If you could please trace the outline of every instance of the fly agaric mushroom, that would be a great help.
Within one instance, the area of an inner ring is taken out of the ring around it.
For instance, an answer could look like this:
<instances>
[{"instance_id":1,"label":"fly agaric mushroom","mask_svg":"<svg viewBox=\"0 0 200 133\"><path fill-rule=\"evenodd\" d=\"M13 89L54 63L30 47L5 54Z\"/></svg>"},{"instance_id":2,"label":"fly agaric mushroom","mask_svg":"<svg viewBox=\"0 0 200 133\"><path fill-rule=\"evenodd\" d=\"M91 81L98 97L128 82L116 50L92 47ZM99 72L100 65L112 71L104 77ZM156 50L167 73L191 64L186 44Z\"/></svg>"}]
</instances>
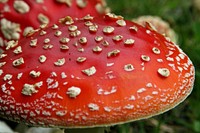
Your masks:
<instances>
[{"instance_id":1,"label":"fly agaric mushroom","mask_svg":"<svg viewBox=\"0 0 200 133\"><path fill-rule=\"evenodd\" d=\"M194 67L191 61L183 51L176 45L168 40L162 35L156 32L149 27L145 28L135 23L124 20L122 16L118 16L110 13L103 18L99 17L86 16L80 19L73 19L69 16L61 19L60 24L48 28L40 29L36 32L17 42L13 41L10 42L9 50L0 56L0 83L1 87L0 94L0 116L11 120L23 122L32 125L55 127L73 128L105 126L128 122L151 117L162 113L173 108L184 100L192 91L194 80Z\"/></svg>"},{"instance_id":2,"label":"fly agaric mushroom","mask_svg":"<svg viewBox=\"0 0 200 133\"><path fill-rule=\"evenodd\" d=\"M140 24L144 26L152 25L150 26L154 27L152 28L161 34L167 35L165 36L170 38L169 39L173 40L171 41L177 43L178 38L174 30L170 28L170 27L169 23L165 21L158 16L152 16L148 15L146 16L141 16L137 18L132 19L133 22Z\"/></svg>"},{"instance_id":3,"label":"fly agaric mushroom","mask_svg":"<svg viewBox=\"0 0 200 133\"><path fill-rule=\"evenodd\" d=\"M106 2L103 0L22 0L8 0L10 1L4 0L6 1L0 1L0 46L2 46L6 45L6 42L10 40L19 40L22 35L26 35L29 31L39 27L42 24L47 24L51 25L57 22L59 18L68 15L75 17L82 17L86 15L86 14L97 15L102 15L109 10L106 6Z\"/></svg>"}]
</instances>

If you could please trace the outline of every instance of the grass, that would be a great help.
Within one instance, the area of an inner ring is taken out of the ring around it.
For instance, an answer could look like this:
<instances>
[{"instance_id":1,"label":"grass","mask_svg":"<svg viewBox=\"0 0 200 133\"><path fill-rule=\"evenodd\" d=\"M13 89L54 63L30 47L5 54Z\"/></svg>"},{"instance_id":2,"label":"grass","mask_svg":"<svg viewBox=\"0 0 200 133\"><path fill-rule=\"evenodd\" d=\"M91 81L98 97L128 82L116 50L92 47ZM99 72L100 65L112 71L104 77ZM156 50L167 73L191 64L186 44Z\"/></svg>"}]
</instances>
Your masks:
<instances>
[{"instance_id":1,"label":"grass","mask_svg":"<svg viewBox=\"0 0 200 133\"><path fill-rule=\"evenodd\" d=\"M177 107L161 115L152 118L147 120L142 120L114 127L113 133L150 133L148 132L155 133L179 133L183 132L192 133L200 132L200 81L200 21L200 9L199 11L195 8L193 4L192 5L193 0L140 0L107 0L108 5L115 14L123 15L126 19L130 19L135 18L142 15L150 15L159 16L166 21L169 22L170 26L174 29L178 36L178 43L185 53L190 57L194 64L196 69L196 78L193 92L184 102Z\"/></svg>"}]
</instances>

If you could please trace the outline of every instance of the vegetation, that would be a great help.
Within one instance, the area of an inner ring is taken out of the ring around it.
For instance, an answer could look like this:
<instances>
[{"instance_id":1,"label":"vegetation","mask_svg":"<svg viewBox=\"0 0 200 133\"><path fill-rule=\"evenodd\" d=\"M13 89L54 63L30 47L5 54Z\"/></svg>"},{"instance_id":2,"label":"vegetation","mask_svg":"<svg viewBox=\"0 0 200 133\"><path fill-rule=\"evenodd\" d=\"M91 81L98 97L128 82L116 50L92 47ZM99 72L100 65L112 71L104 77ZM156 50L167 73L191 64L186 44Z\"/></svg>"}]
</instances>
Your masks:
<instances>
[{"instance_id":1,"label":"vegetation","mask_svg":"<svg viewBox=\"0 0 200 133\"><path fill-rule=\"evenodd\" d=\"M116 14L123 15L127 19L131 19L136 18L143 15L148 15L159 16L166 21L169 22L170 26L174 29L178 36L178 44L189 57L190 57L194 64L196 69L196 77L194 89L191 95L181 104L177 107L161 115L152 118L147 120L142 120L118 126L113 127L112 133L174 133L178 133L182 132L193 133L200 132L200 97L200 62L200 9L198 10L193 3L193 0L140 0L107 0L108 6L112 9L110 10ZM200 4L200 0L199 0L199 4Z\"/></svg>"}]
</instances>

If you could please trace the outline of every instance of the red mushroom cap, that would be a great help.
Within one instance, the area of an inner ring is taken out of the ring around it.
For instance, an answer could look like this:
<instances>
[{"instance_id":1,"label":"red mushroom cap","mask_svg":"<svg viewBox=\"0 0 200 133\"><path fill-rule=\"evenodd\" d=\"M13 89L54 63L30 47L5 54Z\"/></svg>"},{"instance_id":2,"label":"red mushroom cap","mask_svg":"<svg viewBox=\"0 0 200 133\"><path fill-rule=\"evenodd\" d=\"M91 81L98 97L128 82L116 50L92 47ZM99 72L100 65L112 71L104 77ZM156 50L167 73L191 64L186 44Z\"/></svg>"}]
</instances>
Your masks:
<instances>
[{"instance_id":1,"label":"red mushroom cap","mask_svg":"<svg viewBox=\"0 0 200 133\"><path fill-rule=\"evenodd\" d=\"M57 22L59 18L64 17L68 15L73 16L74 18L78 17L82 17L88 14L95 15L99 16L105 14L106 10L107 12L106 4L104 0L22 0L10 0L8 1L0 1L0 35L0 46L5 44L6 41L14 39L14 40L18 40L22 34L26 34L31 30L35 28L37 28L42 24L46 24L47 22L50 26L51 25Z\"/></svg>"},{"instance_id":2,"label":"red mushroom cap","mask_svg":"<svg viewBox=\"0 0 200 133\"><path fill-rule=\"evenodd\" d=\"M87 16L83 18L74 20L70 17L66 17L61 23L52 27L41 29L37 32L19 41L10 41L8 49L5 53L1 55L0 64L0 83L1 87L0 94L0 116L11 120L23 122L33 125L66 127L89 127L109 125L146 118L162 113L174 107L184 100L192 91L194 80L194 67L192 63L185 53L176 45L168 40L163 36L152 30L141 26L135 23L123 20L121 16L117 16L112 14L107 14L104 18Z\"/></svg>"}]
</instances>

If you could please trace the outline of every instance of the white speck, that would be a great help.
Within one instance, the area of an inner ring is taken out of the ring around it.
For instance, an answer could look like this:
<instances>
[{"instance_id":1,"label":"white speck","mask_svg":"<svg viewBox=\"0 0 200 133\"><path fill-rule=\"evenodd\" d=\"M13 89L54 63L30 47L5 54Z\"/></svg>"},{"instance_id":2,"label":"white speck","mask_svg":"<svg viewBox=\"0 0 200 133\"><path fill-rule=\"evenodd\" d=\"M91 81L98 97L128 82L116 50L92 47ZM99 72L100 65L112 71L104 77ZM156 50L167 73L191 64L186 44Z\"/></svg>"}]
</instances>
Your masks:
<instances>
[{"instance_id":1,"label":"white speck","mask_svg":"<svg viewBox=\"0 0 200 133\"><path fill-rule=\"evenodd\" d=\"M97 87L98 89L97 94L102 95L102 94L105 95L109 95L115 93L117 91L117 87L116 86L112 86L110 90L103 90L98 84Z\"/></svg>"},{"instance_id":2,"label":"white speck","mask_svg":"<svg viewBox=\"0 0 200 133\"><path fill-rule=\"evenodd\" d=\"M58 88L59 84L57 80L56 82L51 85L48 85L48 89L53 89Z\"/></svg>"},{"instance_id":3,"label":"white speck","mask_svg":"<svg viewBox=\"0 0 200 133\"><path fill-rule=\"evenodd\" d=\"M98 111L99 110L99 106L97 104L91 103L89 104L88 105L89 109L92 111Z\"/></svg>"},{"instance_id":4,"label":"white speck","mask_svg":"<svg viewBox=\"0 0 200 133\"><path fill-rule=\"evenodd\" d=\"M84 52L84 48L78 48L79 53L80 52Z\"/></svg>"},{"instance_id":5,"label":"white speck","mask_svg":"<svg viewBox=\"0 0 200 133\"><path fill-rule=\"evenodd\" d=\"M141 69L143 72L145 69L144 65Z\"/></svg>"},{"instance_id":6,"label":"white speck","mask_svg":"<svg viewBox=\"0 0 200 133\"><path fill-rule=\"evenodd\" d=\"M46 60L47 59L46 56L42 55L39 57L39 59L40 63L44 63Z\"/></svg>"},{"instance_id":7,"label":"white speck","mask_svg":"<svg viewBox=\"0 0 200 133\"><path fill-rule=\"evenodd\" d=\"M65 37L64 37L60 39L60 43L64 43L65 44L69 42L71 40L69 38Z\"/></svg>"},{"instance_id":8,"label":"white speck","mask_svg":"<svg viewBox=\"0 0 200 133\"><path fill-rule=\"evenodd\" d=\"M0 67L4 66L6 63L7 62L0 62Z\"/></svg>"},{"instance_id":9,"label":"white speck","mask_svg":"<svg viewBox=\"0 0 200 133\"><path fill-rule=\"evenodd\" d=\"M94 17L89 14L85 16L82 18L85 20L93 20ZM82 1L84 0L80 0L78 1ZM84 1L84 3L85 3L85 2Z\"/></svg>"},{"instance_id":10,"label":"white speck","mask_svg":"<svg viewBox=\"0 0 200 133\"><path fill-rule=\"evenodd\" d=\"M44 46L43 44L43 49L47 50L48 49L52 49L53 47L53 45L51 44L45 44Z\"/></svg>"},{"instance_id":11,"label":"white speck","mask_svg":"<svg viewBox=\"0 0 200 133\"><path fill-rule=\"evenodd\" d=\"M160 54L160 50L156 47L153 47L152 50L154 54Z\"/></svg>"},{"instance_id":12,"label":"white speck","mask_svg":"<svg viewBox=\"0 0 200 133\"><path fill-rule=\"evenodd\" d=\"M6 74L3 78L5 82L6 81L11 80L12 77L14 77L10 74Z\"/></svg>"},{"instance_id":13,"label":"white speck","mask_svg":"<svg viewBox=\"0 0 200 133\"><path fill-rule=\"evenodd\" d=\"M179 62L181 60L179 56L176 56L176 60Z\"/></svg>"},{"instance_id":14,"label":"white speck","mask_svg":"<svg viewBox=\"0 0 200 133\"><path fill-rule=\"evenodd\" d=\"M2 84L4 85L1 85L1 89L3 93L4 92L6 91L6 84Z\"/></svg>"},{"instance_id":15,"label":"white speck","mask_svg":"<svg viewBox=\"0 0 200 133\"><path fill-rule=\"evenodd\" d=\"M76 31L70 32L70 36L72 37L76 37L80 35L81 33L81 31L77 30Z\"/></svg>"},{"instance_id":16,"label":"white speck","mask_svg":"<svg viewBox=\"0 0 200 133\"><path fill-rule=\"evenodd\" d=\"M3 70L1 68L0 71L0 77L3 73Z\"/></svg>"},{"instance_id":17,"label":"white speck","mask_svg":"<svg viewBox=\"0 0 200 133\"><path fill-rule=\"evenodd\" d=\"M73 75L71 75L72 80L74 78L76 77Z\"/></svg>"},{"instance_id":18,"label":"white speck","mask_svg":"<svg viewBox=\"0 0 200 133\"><path fill-rule=\"evenodd\" d=\"M37 17L40 23L44 24L48 24L50 20L49 19L47 16L41 13L39 13Z\"/></svg>"},{"instance_id":19,"label":"white speck","mask_svg":"<svg viewBox=\"0 0 200 133\"><path fill-rule=\"evenodd\" d=\"M141 93L143 92L147 90L145 88L141 88L136 92Z\"/></svg>"},{"instance_id":20,"label":"white speck","mask_svg":"<svg viewBox=\"0 0 200 133\"><path fill-rule=\"evenodd\" d=\"M121 19L119 20L117 20L116 23L120 26L126 26L126 24L125 20Z\"/></svg>"},{"instance_id":21,"label":"white speck","mask_svg":"<svg viewBox=\"0 0 200 133\"><path fill-rule=\"evenodd\" d=\"M131 64L127 64L124 66L124 70L128 72L135 70L134 69L133 65Z\"/></svg>"},{"instance_id":22,"label":"white speck","mask_svg":"<svg viewBox=\"0 0 200 133\"><path fill-rule=\"evenodd\" d=\"M19 54L22 53L22 48L23 47L19 46L13 51L15 54Z\"/></svg>"},{"instance_id":23,"label":"white speck","mask_svg":"<svg viewBox=\"0 0 200 133\"><path fill-rule=\"evenodd\" d=\"M109 34L114 32L114 27L110 26L106 26L103 30L104 33L108 33Z\"/></svg>"},{"instance_id":24,"label":"white speck","mask_svg":"<svg viewBox=\"0 0 200 133\"><path fill-rule=\"evenodd\" d=\"M42 113L42 115L47 116L51 116L51 113L48 111L43 110Z\"/></svg>"},{"instance_id":25,"label":"white speck","mask_svg":"<svg viewBox=\"0 0 200 133\"><path fill-rule=\"evenodd\" d=\"M157 62L162 63L163 61L163 59L157 59Z\"/></svg>"},{"instance_id":26,"label":"white speck","mask_svg":"<svg viewBox=\"0 0 200 133\"><path fill-rule=\"evenodd\" d=\"M113 71L109 71L105 73L105 79L113 79L117 77L113 74Z\"/></svg>"},{"instance_id":27,"label":"white speck","mask_svg":"<svg viewBox=\"0 0 200 133\"><path fill-rule=\"evenodd\" d=\"M131 101L134 101L136 99L135 96L131 95L132 96L128 99Z\"/></svg>"},{"instance_id":28,"label":"white speck","mask_svg":"<svg viewBox=\"0 0 200 133\"><path fill-rule=\"evenodd\" d=\"M175 60L173 58L169 57L167 57L166 60L173 62Z\"/></svg>"},{"instance_id":29,"label":"white speck","mask_svg":"<svg viewBox=\"0 0 200 133\"><path fill-rule=\"evenodd\" d=\"M102 51L102 48L100 46L96 46L93 48L93 52L94 52L98 53Z\"/></svg>"},{"instance_id":30,"label":"white speck","mask_svg":"<svg viewBox=\"0 0 200 133\"><path fill-rule=\"evenodd\" d=\"M114 42L115 41L120 41L124 38L123 37L122 35L117 35L112 38Z\"/></svg>"},{"instance_id":31,"label":"white speck","mask_svg":"<svg viewBox=\"0 0 200 133\"><path fill-rule=\"evenodd\" d=\"M37 39L34 39L30 41L30 46L33 47L37 46Z\"/></svg>"},{"instance_id":32,"label":"white speck","mask_svg":"<svg viewBox=\"0 0 200 133\"><path fill-rule=\"evenodd\" d=\"M113 66L115 64L113 63L107 63L107 65L106 63L107 67Z\"/></svg>"},{"instance_id":33,"label":"white speck","mask_svg":"<svg viewBox=\"0 0 200 133\"><path fill-rule=\"evenodd\" d=\"M130 39L126 39L124 42L125 45L133 45L135 41L136 40Z\"/></svg>"},{"instance_id":34,"label":"white speck","mask_svg":"<svg viewBox=\"0 0 200 133\"><path fill-rule=\"evenodd\" d=\"M186 73L185 76L187 78L188 78L192 75L190 73Z\"/></svg>"},{"instance_id":35,"label":"white speck","mask_svg":"<svg viewBox=\"0 0 200 133\"><path fill-rule=\"evenodd\" d=\"M107 112L111 112L111 108L109 107L104 107L104 110Z\"/></svg>"},{"instance_id":36,"label":"white speck","mask_svg":"<svg viewBox=\"0 0 200 133\"><path fill-rule=\"evenodd\" d=\"M152 83L148 83L147 82L146 87L151 88L153 87Z\"/></svg>"},{"instance_id":37,"label":"white speck","mask_svg":"<svg viewBox=\"0 0 200 133\"><path fill-rule=\"evenodd\" d=\"M109 42L105 40L102 42L103 47L104 46L105 47L109 46Z\"/></svg>"},{"instance_id":38,"label":"white speck","mask_svg":"<svg viewBox=\"0 0 200 133\"><path fill-rule=\"evenodd\" d=\"M148 96L144 97L145 102L146 102L154 97L151 97L153 96L147 95Z\"/></svg>"},{"instance_id":39,"label":"white speck","mask_svg":"<svg viewBox=\"0 0 200 133\"><path fill-rule=\"evenodd\" d=\"M10 85L12 85L12 81L10 79L7 83Z\"/></svg>"},{"instance_id":40,"label":"white speck","mask_svg":"<svg viewBox=\"0 0 200 133\"><path fill-rule=\"evenodd\" d=\"M40 35L42 36L46 34L47 32L43 30L41 30Z\"/></svg>"},{"instance_id":41,"label":"white speck","mask_svg":"<svg viewBox=\"0 0 200 133\"><path fill-rule=\"evenodd\" d=\"M167 98L164 98L160 99L160 101L165 102L167 101Z\"/></svg>"},{"instance_id":42,"label":"white speck","mask_svg":"<svg viewBox=\"0 0 200 133\"><path fill-rule=\"evenodd\" d=\"M65 72L63 72L62 71L61 76L62 79L67 78L67 76Z\"/></svg>"},{"instance_id":43,"label":"white speck","mask_svg":"<svg viewBox=\"0 0 200 133\"><path fill-rule=\"evenodd\" d=\"M153 95L157 95L158 93L158 91L153 91L152 93Z\"/></svg>"},{"instance_id":44,"label":"white speck","mask_svg":"<svg viewBox=\"0 0 200 133\"><path fill-rule=\"evenodd\" d=\"M173 51L169 51L169 52L166 56L166 57L171 56L174 52Z\"/></svg>"},{"instance_id":45,"label":"white speck","mask_svg":"<svg viewBox=\"0 0 200 133\"><path fill-rule=\"evenodd\" d=\"M70 112L69 113L72 118L74 115L74 113Z\"/></svg>"},{"instance_id":46,"label":"white speck","mask_svg":"<svg viewBox=\"0 0 200 133\"><path fill-rule=\"evenodd\" d=\"M171 67L172 67L173 70L176 70L175 64L167 64Z\"/></svg>"},{"instance_id":47,"label":"white speck","mask_svg":"<svg viewBox=\"0 0 200 133\"><path fill-rule=\"evenodd\" d=\"M23 119L27 119L27 115L21 115L21 116Z\"/></svg>"},{"instance_id":48,"label":"white speck","mask_svg":"<svg viewBox=\"0 0 200 133\"><path fill-rule=\"evenodd\" d=\"M127 104L129 105L124 106L124 109L129 109L129 110L134 108L134 105L133 105Z\"/></svg>"},{"instance_id":49,"label":"white speck","mask_svg":"<svg viewBox=\"0 0 200 133\"><path fill-rule=\"evenodd\" d=\"M92 26L94 24L90 21L86 21L85 24L87 26Z\"/></svg>"},{"instance_id":50,"label":"white speck","mask_svg":"<svg viewBox=\"0 0 200 133\"><path fill-rule=\"evenodd\" d=\"M96 72L96 68L93 66L87 69L81 71L88 76L91 76L95 74Z\"/></svg>"},{"instance_id":51,"label":"white speck","mask_svg":"<svg viewBox=\"0 0 200 133\"><path fill-rule=\"evenodd\" d=\"M60 48L62 50L69 50L69 46L65 45L61 45Z\"/></svg>"},{"instance_id":52,"label":"white speck","mask_svg":"<svg viewBox=\"0 0 200 133\"><path fill-rule=\"evenodd\" d=\"M158 71L159 74L164 77L168 77L170 74L170 73L169 69L165 68L159 68Z\"/></svg>"},{"instance_id":53,"label":"white speck","mask_svg":"<svg viewBox=\"0 0 200 133\"><path fill-rule=\"evenodd\" d=\"M18 79L20 79L22 77L23 73L18 73L17 78Z\"/></svg>"},{"instance_id":54,"label":"white speck","mask_svg":"<svg viewBox=\"0 0 200 133\"><path fill-rule=\"evenodd\" d=\"M30 117L35 117L36 115L32 110L30 113Z\"/></svg>"},{"instance_id":55,"label":"white speck","mask_svg":"<svg viewBox=\"0 0 200 133\"><path fill-rule=\"evenodd\" d=\"M57 76L56 72L52 72L51 75L51 77L57 77Z\"/></svg>"},{"instance_id":56,"label":"white speck","mask_svg":"<svg viewBox=\"0 0 200 133\"><path fill-rule=\"evenodd\" d=\"M56 114L58 116L64 116L68 113L67 112L66 110L61 110L63 111L57 111Z\"/></svg>"},{"instance_id":57,"label":"white speck","mask_svg":"<svg viewBox=\"0 0 200 133\"><path fill-rule=\"evenodd\" d=\"M185 55L183 54L179 54L179 57L182 59L186 58L185 57Z\"/></svg>"},{"instance_id":58,"label":"white speck","mask_svg":"<svg viewBox=\"0 0 200 133\"><path fill-rule=\"evenodd\" d=\"M64 82L63 85L67 85L68 83L69 82Z\"/></svg>"},{"instance_id":59,"label":"white speck","mask_svg":"<svg viewBox=\"0 0 200 133\"><path fill-rule=\"evenodd\" d=\"M181 73L183 70L183 68L178 66L178 69Z\"/></svg>"},{"instance_id":60,"label":"white speck","mask_svg":"<svg viewBox=\"0 0 200 133\"><path fill-rule=\"evenodd\" d=\"M120 52L120 50L116 49L110 52L108 52L107 57L112 57L117 56Z\"/></svg>"},{"instance_id":61,"label":"white speck","mask_svg":"<svg viewBox=\"0 0 200 133\"><path fill-rule=\"evenodd\" d=\"M101 93L102 95L104 91L100 85L97 85L97 90L98 88L97 94L101 95Z\"/></svg>"},{"instance_id":62,"label":"white speck","mask_svg":"<svg viewBox=\"0 0 200 133\"><path fill-rule=\"evenodd\" d=\"M28 74L32 77L35 78L40 76L41 72L39 71L37 72L33 70Z\"/></svg>"},{"instance_id":63,"label":"white speck","mask_svg":"<svg viewBox=\"0 0 200 133\"><path fill-rule=\"evenodd\" d=\"M63 59L58 59L55 63L54 61L54 65L59 66L63 66L65 63L65 58L61 58Z\"/></svg>"},{"instance_id":64,"label":"white speck","mask_svg":"<svg viewBox=\"0 0 200 133\"><path fill-rule=\"evenodd\" d=\"M30 8L28 4L24 1L19 0L15 0L13 4L14 9L18 12L22 14L28 13L30 10Z\"/></svg>"},{"instance_id":65,"label":"white speck","mask_svg":"<svg viewBox=\"0 0 200 133\"><path fill-rule=\"evenodd\" d=\"M7 56L7 54L5 54L1 53L0 55L0 59L1 59Z\"/></svg>"},{"instance_id":66,"label":"white speck","mask_svg":"<svg viewBox=\"0 0 200 133\"><path fill-rule=\"evenodd\" d=\"M112 86L110 91L106 91L105 90L104 95L109 95L115 93L117 91L117 87L116 86Z\"/></svg>"},{"instance_id":67,"label":"white speck","mask_svg":"<svg viewBox=\"0 0 200 133\"><path fill-rule=\"evenodd\" d=\"M59 28L58 25L54 24L53 23L52 29L58 29Z\"/></svg>"},{"instance_id":68,"label":"white speck","mask_svg":"<svg viewBox=\"0 0 200 133\"><path fill-rule=\"evenodd\" d=\"M19 66L23 64L24 64L24 59L22 57L13 61L13 66Z\"/></svg>"},{"instance_id":69,"label":"white speck","mask_svg":"<svg viewBox=\"0 0 200 133\"><path fill-rule=\"evenodd\" d=\"M141 55L141 58L142 60L147 62L150 61L150 57L146 55Z\"/></svg>"},{"instance_id":70,"label":"white speck","mask_svg":"<svg viewBox=\"0 0 200 133\"><path fill-rule=\"evenodd\" d=\"M101 36L96 36L95 39L95 41L99 42L103 40L103 37Z\"/></svg>"},{"instance_id":71,"label":"white speck","mask_svg":"<svg viewBox=\"0 0 200 133\"><path fill-rule=\"evenodd\" d=\"M44 41L45 45L46 44L50 42L50 39L49 38L45 38Z\"/></svg>"},{"instance_id":72,"label":"white speck","mask_svg":"<svg viewBox=\"0 0 200 133\"><path fill-rule=\"evenodd\" d=\"M146 33L149 34L152 32L150 30L146 30Z\"/></svg>"},{"instance_id":73,"label":"white speck","mask_svg":"<svg viewBox=\"0 0 200 133\"><path fill-rule=\"evenodd\" d=\"M80 63L84 62L84 60L85 62L87 58L85 57L78 57L76 61Z\"/></svg>"},{"instance_id":74,"label":"white speck","mask_svg":"<svg viewBox=\"0 0 200 133\"><path fill-rule=\"evenodd\" d=\"M78 87L73 86L69 88L68 89L66 93L68 95L69 95L70 98L76 98L79 94L80 96L81 91L82 90Z\"/></svg>"},{"instance_id":75,"label":"white speck","mask_svg":"<svg viewBox=\"0 0 200 133\"><path fill-rule=\"evenodd\" d=\"M105 17L107 17L113 20L119 20L123 19L123 17L119 15L117 15L113 13L109 13L111 12L107 13L106 13Z\"/></svg>"},{"instance_id":76,"label":"white speck","mask_svg":"<svg viewBox=\"0 0 200 133\"><path fill-rule=\"evenodd\" d=\"M58 37L62 34L62 32L58 30L57 30L54 35Z\"/></svg>"},{"instance_id":77,"label":"white speck","mask_svg":"<svg viewBox=\"0 0 200 133\"><path fill-rule=\"evenodd\" d=\"M52 83L53 83L54 80L50 78L46 78L48 79L46 81L48 86Z\"/></svg>"},{"instance_id":78,"label":"white speck","mask_svg":"<svg viewBox=\"0 0 200 133\"><path fill-rule=\"evenodd\" d=\"M82 37L80 38L79 39L79 43L83 44L87 43L87 38L86 37Z\"/></svg>"},{"instance_id":79,"label":"white speck","mask_svg":"<svg viewBox=\"0 0 200 133\"><path fill-rule=\"evenodd\" d=\"M75 31L79 28L75 25L70 25L68 28L69 31Z\"/></svg>"},{"instance_id":80,"label":"white speck","mask_svg":"<svg viewBox=\"0 0 200 133\"><path fill-rule=\"evenodd\" d=\"M137 30L139 29L135 26L133 26L128 29L135 32L139 31Z\"/></svg>"},{"instance_id":81,"label":"white speck","mask_svg":"<svg viewBox=\"0 0 200 133\"><path fill-rule=\"evenodd\" d=\"M96 25L93 25L89 26L89 31L93 32L97 32L98 28L98 26Z\"/></svg>"},{"instance_id":82,"label":"white speck","mask_svg":"<svg viewBox=\"0 0 200 133\"><path fill-rule=\"evenodd\" d=\"M43 85L43 81L42 81L35 83L35 85L34 86L38 88L39 88Z\"/></svg>"},{"instance_id":83,"label":"white speck","mask_svg":"<svg viewBox=\"0 0 200 133\"><path fill-rule=\"evenodd\" d=\"M23 88L21 93L24 95L28 96L32 96L33 93L37 93L39 91L37 90L36 90L34 85L26 84L24 84Z\"/></svg>"}]
</instances>

